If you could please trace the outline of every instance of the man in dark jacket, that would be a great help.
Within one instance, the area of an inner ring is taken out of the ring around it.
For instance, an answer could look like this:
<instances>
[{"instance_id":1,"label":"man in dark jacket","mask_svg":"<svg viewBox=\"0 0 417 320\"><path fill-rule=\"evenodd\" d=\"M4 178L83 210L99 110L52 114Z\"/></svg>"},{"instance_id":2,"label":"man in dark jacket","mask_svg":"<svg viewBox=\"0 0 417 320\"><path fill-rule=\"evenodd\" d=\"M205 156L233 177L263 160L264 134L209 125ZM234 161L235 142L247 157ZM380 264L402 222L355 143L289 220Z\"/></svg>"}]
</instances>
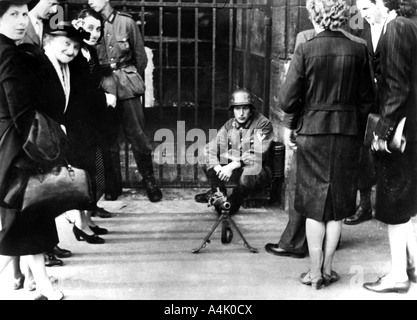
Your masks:
<instances>
[{"instance_id":1,"label":"man in dark jacket","mask_svg":"<svg viewBox=\"0 0 417 320\"><path fill-rule=\"evenodd\" d=\"M386 9L382 11L376 6L375 0L357 0L357 7L362 16L367 22L366 26L361 32L360 37L366 40L372 67L371 71L373 75L376 95L374 106L372 112L377 113L379 109L377 90L378 90L378 82L380 82L381 72L379 63L380 57L380 38L386 17L388 13ZM371 220L373 216L372 211L371 196L373 187L376 183L376 175L374 161L371 151L368 147L363 147L361 151L360 173L358 183L358 188L360 192L360 204L355 214L344 221L345 225L356 225L365 221Z\"/></svg>"}]
</instances>

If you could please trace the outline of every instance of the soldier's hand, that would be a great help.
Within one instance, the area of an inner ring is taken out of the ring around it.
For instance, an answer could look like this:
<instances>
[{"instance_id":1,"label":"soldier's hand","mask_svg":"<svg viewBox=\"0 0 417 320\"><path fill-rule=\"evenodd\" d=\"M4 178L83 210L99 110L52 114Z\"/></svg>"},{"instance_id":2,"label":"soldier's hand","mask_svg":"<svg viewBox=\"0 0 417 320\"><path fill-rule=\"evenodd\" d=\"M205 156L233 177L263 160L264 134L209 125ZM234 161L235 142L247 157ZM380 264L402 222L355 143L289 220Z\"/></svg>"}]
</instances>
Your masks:
<instances>
[{"instance_id":1,"label":"soldier's hand","mask_svg":"<svg viewBox=\"0 0 417 320\"><path fill-rule=\"evenodd\" d=\"M225 166L222 166L220 170L218 172L218 176L220 180L225 181L229 181L231 177L234 170L238 168L240 168L241 165L239 161L234 161Z\"/></svg>"},{"instance_id":2,"label":"soldier's hand","mask_svg":"<svg viewBox=\"0 0 417 320\"><path fill-rule=\"evenodd\" d=\"M286 128L284 128L284 142L290 149L295 150L297 149L296 139L297 135L293 130Z\"/></svg>"},{"instance_id":3,"label":"soldier's hand","mask_svg":"<svg viewBox=\"0 0 417 320\"><path fill-rule=\"evenodd\" d=\"M245 165L249 165L253 164L256 160L256 155L250 152L244 152L242 156L242 160Z\"/></svg>"}]
</instances>

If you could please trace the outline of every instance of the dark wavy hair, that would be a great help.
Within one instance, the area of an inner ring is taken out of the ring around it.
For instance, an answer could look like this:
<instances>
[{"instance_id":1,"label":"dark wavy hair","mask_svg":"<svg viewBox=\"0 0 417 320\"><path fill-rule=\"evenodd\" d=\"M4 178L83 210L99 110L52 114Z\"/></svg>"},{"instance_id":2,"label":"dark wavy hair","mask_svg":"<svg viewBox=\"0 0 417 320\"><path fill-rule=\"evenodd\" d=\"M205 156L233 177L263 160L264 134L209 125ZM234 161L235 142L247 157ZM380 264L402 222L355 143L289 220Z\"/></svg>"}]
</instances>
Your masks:
<instances>
[{"instance_id":1,"label":"dark wavy hair","mask_svg":"<svg viewBox=\"0 0 417 320\"><path fill-rule=\"evenodd\" d=\"M390 10L395 10L399 16L410 17L417 15L417 0L384 0L384 5Z\"/></svg>"},{"instance_id":2,"label":"dark wavy hair","mask_svg":"<svg viewBox=\"0 0 417 320\"><path fill-rule=\"evenodd\" d=\"M86 8L88 9L84 9L78 14L77 19L83 19L89 16L90 16L100 21L101 29L101 34L97 42L98 43L100 43L104 35L104 21L102 16L101 15L101 14L90 8Z\"/></svg>"}]
</instances>

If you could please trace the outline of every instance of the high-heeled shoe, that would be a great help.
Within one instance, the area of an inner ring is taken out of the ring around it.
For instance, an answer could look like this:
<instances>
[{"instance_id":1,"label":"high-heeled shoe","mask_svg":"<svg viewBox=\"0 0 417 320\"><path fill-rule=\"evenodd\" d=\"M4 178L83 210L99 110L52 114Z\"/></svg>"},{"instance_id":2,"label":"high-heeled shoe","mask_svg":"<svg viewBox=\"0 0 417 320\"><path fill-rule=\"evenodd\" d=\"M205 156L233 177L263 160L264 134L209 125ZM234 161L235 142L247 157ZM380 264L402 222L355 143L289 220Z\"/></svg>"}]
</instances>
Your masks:
<instances>
[{"instance_id":1,"label":"high-heeled shoe","mask_svg":"<svg viewBox=\"0 0 417 320\"><path fill-rule=\"evenodd\" d=\"M25 277L23 274L22 276L17 279L16 278L13 284L13 290L19 290L23 288L24 287Z\"/></svg>"},{"instance_id":2,"label":"high-heeled shoe","mask_svg":"<svg viewBox=\"0 0 417 320\"><path fill-rule=\"evenodd\" d=\"M105 242L105 240L99 237L95 234L90 236L75 226L73 228L73 232L76 239L79 241L85 240L87 243L94 244L104 244Z\"/></svg>"},{"instance_id":3,"label":"high-heeled shoe","mask_svg":"<svg viewBox=\"0 0 417 320\"><path fill-rule=\"evenodd\" d=\"M301 274L300 278L300 282L305 285L310 285L314 288L312 289L318 290L322 287L323 283L323 277L321 274L315 277L316 278L311 278L310 272L305 273Z\"/></svg>"},{"instance_id":4,"label":"high-heeled shoe","mask_svg":"<svg viewBox=\"0 0 417 320\"><path fill-rule=\"evenodd\" d=\"M99 226L95 226L93 227L89 226L89 228L95 233L93 234L100 235L104 235L108 234L108 230L104 228L100 228Z\"/></svg>"},{"instance_id":5,"label":"high-heeled shoe","mask_svg":"<svg viewBox=\"0 0 417 320\"><path fill-rule=\"evenodd\" d=\"M323 283L325 286L329 286L331 284L336 282L340 280L340 275L334 271L332 270L330 275L323 273Z\"/></svg>"},{"instance_id":6,"label":"high-heeled shoe","mask_svg":"<svg viewBox=\"0 0 417 320\"><path fill-rule=\"evenodd\" d=\"M409 267L411 268L407 268L407 274L410 281L414 283L417 283L417 279L416 268L414 267Z\"/></svg>"}]
</instances>

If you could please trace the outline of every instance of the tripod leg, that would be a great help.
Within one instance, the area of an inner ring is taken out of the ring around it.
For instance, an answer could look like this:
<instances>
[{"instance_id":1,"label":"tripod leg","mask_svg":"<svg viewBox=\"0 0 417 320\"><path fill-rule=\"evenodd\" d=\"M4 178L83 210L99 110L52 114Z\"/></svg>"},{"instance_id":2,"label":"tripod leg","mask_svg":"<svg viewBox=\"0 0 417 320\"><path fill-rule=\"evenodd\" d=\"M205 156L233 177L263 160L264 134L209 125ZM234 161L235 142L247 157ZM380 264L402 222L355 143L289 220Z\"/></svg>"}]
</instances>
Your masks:
<instances>
[{"instance_id":1,"label":"tripod leg","mask_svg":"<svg viewBox=\"0 0 417 320\"><path fill-rule=\"evenodd\" d=\"M224 244L230 244L233 238L233 232L231 228L227 219L224 219L222 223L222 229L221 242Z\"/></svg>"},{"instance_id":2,"label":"tripod leg","mask_svg":"<svg viewBox=\"0 0 417 320\"><path fill-rule=\"evenodd\" d=\"M201 246L198 248L192 250L192 253L199 253L199 251L203 248L205 248L206 244L206 243L210 243L210 240L209 240L212 235L225 217L225 214L222 214L219 218L215 224L212 228L211 230L205 238Z\"/></svg>"},{"instance_id":3,"label":"tripod leg","mask_svg":"<svg viewBox=\"0 0 417 320\"><path fill-rule=\"evenodd\" d=\"M249 249L252 253L257 253L259 252L258 249L251 247L244 236L243 235L240 230L237 226L233 219L229 216L227 214L226 218L229 222L235 229L238 233L239 235L242 239L244 243L244 246Z\"/></svg>"}]
</instances>

